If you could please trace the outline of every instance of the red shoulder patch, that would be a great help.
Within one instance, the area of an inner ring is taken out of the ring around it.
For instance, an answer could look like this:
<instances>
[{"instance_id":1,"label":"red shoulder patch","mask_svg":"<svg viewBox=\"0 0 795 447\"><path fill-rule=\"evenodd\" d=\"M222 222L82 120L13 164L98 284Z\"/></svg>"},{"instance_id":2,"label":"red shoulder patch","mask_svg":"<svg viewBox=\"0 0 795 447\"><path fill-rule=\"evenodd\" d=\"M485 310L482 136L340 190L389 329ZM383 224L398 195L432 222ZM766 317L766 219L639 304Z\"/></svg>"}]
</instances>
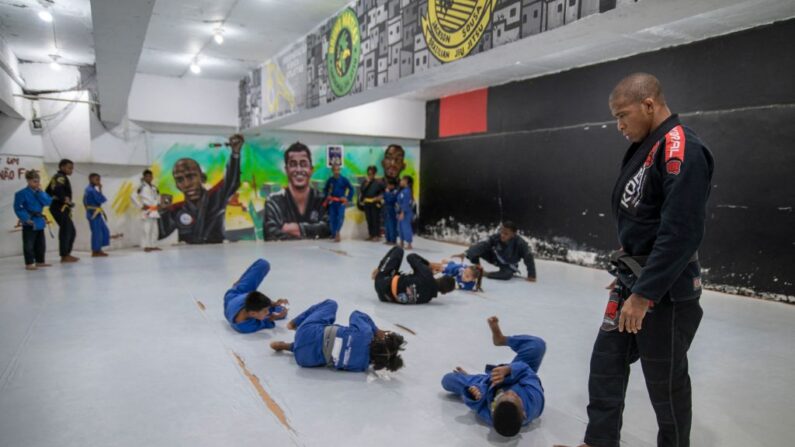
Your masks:
<instances>
[{"instance_id":1,"label":"red shoulder patch","mask_svg":"<svg viewBox=\"0 0 795 447\"><path fill-rule=\"evenodd\" d=\"M667 162L666 163L666 171L670 174L674 175L678 175L681 171L681 161L677 159L672 159Z\"/></svg>"},{"instance_id":2,"label":"red shoulder patch","mask_svg":"<svg viewBox=\"0 0 795 447\"><path fill-rule=\"evenodd\" d=\"M665 160L666 170L669 174L678 175L681 171L681 166L684 161L686 141L684 130L681 125L677 125L666 134L665 139Z\"/></svg>"}]
</instances>

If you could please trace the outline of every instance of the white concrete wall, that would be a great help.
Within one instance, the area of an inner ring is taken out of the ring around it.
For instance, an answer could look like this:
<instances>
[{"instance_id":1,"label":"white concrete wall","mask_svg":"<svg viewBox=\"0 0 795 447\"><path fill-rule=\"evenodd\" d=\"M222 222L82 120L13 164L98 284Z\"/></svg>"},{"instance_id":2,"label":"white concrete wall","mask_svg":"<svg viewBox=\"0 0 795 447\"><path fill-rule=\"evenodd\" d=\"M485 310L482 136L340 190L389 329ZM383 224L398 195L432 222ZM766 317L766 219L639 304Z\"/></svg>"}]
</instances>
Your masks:
<instances>
[{"instance_id":1,"label":"white concrete wall","mask_svg":"<svg viewBox=\"0 0 795 447\"><path fill-rule=\"evenodd\" d=\"M130 120L143 122L238 127L238 83L233 81L212 80L199 78L178 78L158 76L138 73L134 79L128 105L128 116Z\"/></svg>"},{"instance_id":2,"label":"white concrete wall","mask_svg":"<svg viewBox=\"0 0 795 447\"><path fill-rule=\"evenodd\" d=\"M22 99L14 96L14 94L21 94L22 90L13 77L19 78L19 66L17 58L6 43L4 39L0 35L0 66L5 68L0 70L0 111L8 115L18 117L24 115L23 108L24 104Z\"/></svg>"},{"instance_id":3,"label":"white concrete wall","mask_svg":"<svg viewBox=\"0 0 795 447\"><path fill-rule=\"evenodd\" d=\"M60 70L53 70L48 63L20 63L19 68L20 76L24 79L26 89L31 90L64 90L77 89L81 83L81 76L80 71L76 66L62 65Z\"/></svg>"},{"instance_id":4,"label":"white concrete wall","mask_svg":"<svg viewBox=\"0 0 795 447\"><path fill-rule=\"evenodd\" d=\"M282 130L290 130L381 137L402 138L418 140L423 139L425 135L425 120L426 110L424 101L393 98L388 98L382 100L346 109L323 116L283 127Z\"/></svg>"}]
</instances>

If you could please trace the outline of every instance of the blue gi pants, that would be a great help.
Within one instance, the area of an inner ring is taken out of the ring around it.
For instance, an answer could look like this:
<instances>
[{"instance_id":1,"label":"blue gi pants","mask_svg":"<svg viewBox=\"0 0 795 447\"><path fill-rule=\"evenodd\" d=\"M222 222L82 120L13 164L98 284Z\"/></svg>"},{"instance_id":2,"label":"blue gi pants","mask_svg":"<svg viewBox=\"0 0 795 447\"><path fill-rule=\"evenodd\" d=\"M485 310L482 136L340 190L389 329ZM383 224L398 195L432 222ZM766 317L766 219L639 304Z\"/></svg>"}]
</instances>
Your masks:
<instances>
[{"instance_id":1,"label":"blue gi pants","mask_svg":"<svg viewBox=\"0 0 795 447\"><path fill-rule=\"evenodd\" d=\"M296 317L293 321L297 327L295 337L290 349L294 354L296 362L302 367L314 367L327 365L322 350L325 327L334 324L338 307L338 303L330 298L312 306Z\"/></svg>"},{"instance_id":2,"label":"blue gi pants","mask_svg":"<svg viewBox=\"0 0 795 447\"><path fill-rule=\"evenodd\" d=\"M345 212L345 205L340 202L330 202L328 210L329 212L329 224L332 238L336 237L340 231L342 227L344 222Z\"/></svg>"}]
</instances>

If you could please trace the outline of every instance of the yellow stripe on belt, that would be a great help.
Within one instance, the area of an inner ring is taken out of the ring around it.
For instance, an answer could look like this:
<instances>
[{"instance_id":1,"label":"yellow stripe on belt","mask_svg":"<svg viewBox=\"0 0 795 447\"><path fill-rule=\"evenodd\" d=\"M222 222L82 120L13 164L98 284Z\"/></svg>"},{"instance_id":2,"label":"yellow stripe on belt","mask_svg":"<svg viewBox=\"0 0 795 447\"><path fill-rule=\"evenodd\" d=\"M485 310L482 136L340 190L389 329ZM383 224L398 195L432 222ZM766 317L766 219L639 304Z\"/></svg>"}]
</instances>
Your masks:
<instances>
[{"instance_id":1,"label":"yellow stripe on belt","mask_svg":"<svg viewBox=\"0 0 795 447\"><path fill-rule=\"evenodd\" d=\"M86 205L85 208L90 211L92 210L94 211L90 219L92 220L96 218L97 216L101 214L106 221L107 217L104 211L101 207L97 206L90 206Z\"/></svg>"}]
</instances>

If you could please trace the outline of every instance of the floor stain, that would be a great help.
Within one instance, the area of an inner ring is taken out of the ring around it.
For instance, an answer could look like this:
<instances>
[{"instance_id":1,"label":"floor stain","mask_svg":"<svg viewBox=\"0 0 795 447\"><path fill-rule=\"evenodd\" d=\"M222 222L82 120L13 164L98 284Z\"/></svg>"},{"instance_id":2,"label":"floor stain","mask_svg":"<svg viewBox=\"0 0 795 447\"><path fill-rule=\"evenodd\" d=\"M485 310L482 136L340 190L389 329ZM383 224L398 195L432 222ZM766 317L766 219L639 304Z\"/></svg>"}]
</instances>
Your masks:
<instances>
[{"instance_id":1,"label":"floor stain","mask_svg":"<svg viewBox=\"0 0 795 447\"><path fill-rule=\"evenodd\" d=\"M296 433L290 425L282 408L275 402L262 385L258 377L248 369L242 357L233 351L232 353L235 357L240 368L252 384L261 398L268 408L277 418L283 426L292 432Z\"/></svg>"},{"instance_id":2,"label":"floor stain","mask_svg":"<svg viewBox=\"0 0 795 447\"><path fill-rule=\"evenodd\" d=\"M200 310L204 311L206 310L206 306L201 302L202 301L196 300L197 305L200 309Z\"/></svg>"},{"instance_id":3,"label":"floor stain","mask_svg":"<svg viewBox=\"0 0 795 447\"><path fill-rule=\"evenodd\" d=\"M335 249L324 247L318 247L321 249L326 250L339 255L350 257L352 257L349 253L343 250Z\"/></svg>"},{"instance_id":4,"label":"floor stain","mask_svg":"<svg viewBox=\"0 0 795 447\"><path fill-rule=\"evenodd\" d=\"M400 324L395 324L395 326L408 332L413 335L416 335L416 332Z\"/></svg>"}]
</instances>

